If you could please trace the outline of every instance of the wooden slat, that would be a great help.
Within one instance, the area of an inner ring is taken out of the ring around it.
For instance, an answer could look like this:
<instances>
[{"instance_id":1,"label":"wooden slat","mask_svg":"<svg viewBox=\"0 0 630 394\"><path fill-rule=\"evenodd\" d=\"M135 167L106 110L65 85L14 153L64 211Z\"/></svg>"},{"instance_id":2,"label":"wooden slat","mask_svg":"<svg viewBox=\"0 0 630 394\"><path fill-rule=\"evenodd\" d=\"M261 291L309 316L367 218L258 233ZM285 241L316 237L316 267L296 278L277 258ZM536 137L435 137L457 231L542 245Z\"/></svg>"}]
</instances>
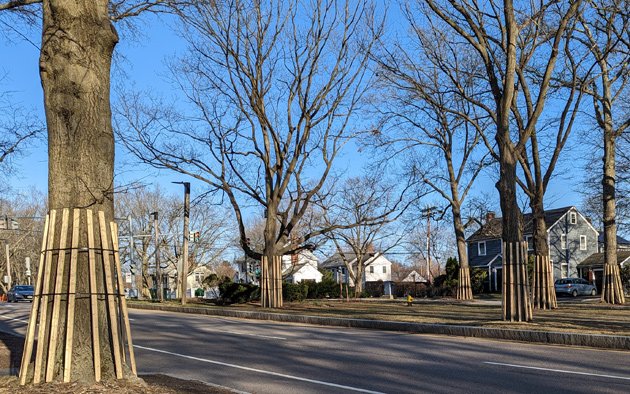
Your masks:
<instances>
[{"instance_id":1,"label":"wooden slat","mask_svg":"<svg viewBox=\"0 0 630 394\"><path fill-rule=\"evenodd\" d=\"M96 271L95 266L96 262L95 247L93 211L88 209L86 212L88 239L88 261L90 290L91 310L91 320L93 351L93 357L95 377L95 381L98 382L101 380L101 372L100 339L98 319L98 305L97 292Z\"/></svg>"},{"instance_id":2,"label":"wooden slat","mask_svg":"<svg viewBox=\"0 0 630 394\"><path fill-rule=\"evenodd\" d=\"M74 332L74 313L76 294L76 271L78 258L78 254L80 234L80 209L74 209L73 212L72 238L71 243L71 254L69 271L68 294L68 307L66 327L66 338L64 355L63 382L70 382L71 378L73 340Z\"/></svg>"},{"instance_id":3,"label":"wooden slat","mask_svg":"<svg viewBox=\"0 0 630 394\"><path fill-rule=\"evenodd\" d=\"M26 334L25 347L23 353L19 376L20 378L20 385L25 385L26 381L28 368L32 355L36 325L42 290L43 280L43 270L45 258L45 252L47 248L47 239L49 228L50 215L47 213L45 220L40 257L37 276L35 289L34 290L33 301Z\"/></svg>"},{"instance_id":4,"label":"wooden slat","mask_svg":"<svg viewBox=\"0 0 630 394\"><path fill-rule=\"evenodd\" d=\"M123 375L120 350L118 323L118 318L115 305L113 283L111 268L112 268L109 256L109 249L108 236L106 227L107 225L103 211L99 211L98 214L99 218L101 241L103 264L103 269L105 280L107 305L110 319L110 324L112 347L112 351L114 358L115 371L117 379L122 379Z\"/></svg>"},{"instance_id":5,"label":"wooden slat","mask_svg":"<svg viewBox=\"0 0 630 394\"><path fill-rule=\"evenodd\" d=\"M134 375L137 375L136 365L134 353L128 312L124 291L124 282L122 276L122 272L119 254L118 233L118 228L115 222L111 222L110 225L112 236L112 244L114 251L114 260L118 282L118 292L120 299L120 303L122 314L122 318L124 323L128 348L129 354L130 366Z\"/></svg>"},{"instance_id":6,"label":"wooden slat","mask_svg":"<svg viewBox=\"0 0 630 394\"><path fill-rule=\"evenodd\" d=\"M53 251L56 219L56 210L51 210L49 227L49 231L47 243L47 251L43 265L38 268L44 271L43 278L40 315L38 331L38 344L36 353L33 383L36 384L41 381L42 365L44 359L44 355L46 332L49 323L47 319L48 299L50 280L50 270L53 259L52 258Z\"/></svg>"},{"instance_id":7,"label":"wooden slat","mask_svg":"<svg viewBox=\"0 0 630 394\"><path fill-rule=\"evenodd\" d=\"M506 243L502 241L503 249L502 278L502 307L503 319L505 320L507 316L507 295L506 291L507 287L506 281L507 275L507 260L506 256L507 254Z\"/></svg>"},{"instance_id":8,"label":"wooden slat","mask_svg":"<svg viewBox=\"0 0 630 394\"><path fill-rule=\"evenodd\" d=\"M63 280L65 261L67 237L68 233L69 209L65 207L62 212L62 222L56 273L52 281L54 284L54 292L52 295L52 305L51 320L48 355L46 366L45 381L48 382L52 381L54 373L55 361L58 339L61 293L63 286Z\"/></svg>"}]
</instances>

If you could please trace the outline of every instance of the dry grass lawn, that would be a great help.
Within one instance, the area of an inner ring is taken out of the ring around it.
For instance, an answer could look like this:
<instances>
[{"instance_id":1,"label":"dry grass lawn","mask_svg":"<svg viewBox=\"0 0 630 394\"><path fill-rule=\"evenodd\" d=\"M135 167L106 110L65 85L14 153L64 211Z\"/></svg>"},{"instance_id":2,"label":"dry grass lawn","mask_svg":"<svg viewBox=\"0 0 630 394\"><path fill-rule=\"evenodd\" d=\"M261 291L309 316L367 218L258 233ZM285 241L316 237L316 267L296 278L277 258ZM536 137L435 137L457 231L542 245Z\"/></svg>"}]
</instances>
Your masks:
<instances>
[{"instance_id":1,"label":"dry grass lawn","mask_svg":"<svg viewBox=\"0 0 630 394\"><path fill-rule=\"evenodd\" d=\"M534 310L534 321L530 323L509 323L501 320L502 311L500 301L482 300L471 302L461 302L452 299L430 300L415 300L413 306L408 307L403 300L379 300L342 302L338 300L310 300L302 302L287 303L281 310L269 310L273 312L291 313L311 315L412 322L455 325L466 325L484 327L549 331L565 331L597 334L630 335L630 305L623 306L603 304L595 300L564 301L559 304L559 308L554 310ZM245 310L262 310L259 306L251 304L228 307Z\"/></svg>"}]
</instances>

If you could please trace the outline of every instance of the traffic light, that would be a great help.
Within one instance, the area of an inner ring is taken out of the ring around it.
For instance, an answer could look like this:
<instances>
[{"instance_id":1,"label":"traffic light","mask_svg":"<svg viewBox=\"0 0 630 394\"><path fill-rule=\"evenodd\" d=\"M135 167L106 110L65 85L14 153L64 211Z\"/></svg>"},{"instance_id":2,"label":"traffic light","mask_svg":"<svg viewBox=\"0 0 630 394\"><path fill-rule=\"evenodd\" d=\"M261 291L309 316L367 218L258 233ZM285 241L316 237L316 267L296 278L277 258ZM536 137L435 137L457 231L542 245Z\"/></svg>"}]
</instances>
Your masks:
<instances>
[{"instance_id":1,"label":"traffic light","mask_svg":"<svg viewBox=\"0 0 630 394\"><path fill-rule=\"evenodd\" d=\"M190 231L189 236L189 240L193 242L198 242L200 238L200 231Z\"/></svg>"}]
</instances>

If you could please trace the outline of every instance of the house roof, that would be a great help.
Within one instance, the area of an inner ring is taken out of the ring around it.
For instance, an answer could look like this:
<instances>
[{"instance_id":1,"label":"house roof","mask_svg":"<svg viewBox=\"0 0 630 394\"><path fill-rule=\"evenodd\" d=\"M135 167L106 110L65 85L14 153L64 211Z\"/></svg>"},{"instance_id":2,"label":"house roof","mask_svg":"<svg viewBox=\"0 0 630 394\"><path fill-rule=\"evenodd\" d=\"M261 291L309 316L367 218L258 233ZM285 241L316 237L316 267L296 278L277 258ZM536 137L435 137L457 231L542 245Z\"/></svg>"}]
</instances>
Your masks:
<instances>
[{"instance_id":1,"label":"house roof","mask_svg":"<svg viewBox=\"0 0 630 394\"><path fill-rule=\"evenodd\" d=\"M413 270L401 281L404 282L411 282L424 283L428 282L425 278L414 270Z\"/></svg>"},{"instance_id":2,"label":"house roof","mask_svg":"<svg viewBox=\"0 0 630 394\"><path fill-rule=\"evenodd\" d=\"M487 222L467 239L468 242L481 241L491 239L501 238L502 234L502 217L496 217ZM545 212L545 222L548 229L552 226L569 211L576 208L573 206L568 206L560 208L547 210ZM524 233L529 234L533 233L533 216L531 213L523 214L523 219Z\"/></svg>"},{"instance_id":3,"label":"house roof","mask_svg":"<svg viewBox=\"0 0 630 394\"><path fill-rule=\"evenodd\" d=\"M576 266L582 268L589 267L602 267L604 264L604 253L594 253L583 261ZM617 264L623 264L630 261L630 250L617 251Z\"/></svg>"},{"instance_id":4,"label":"house roof","mask_svg":"<svg viewBox=\"0 0 630 394\"><path fill-rule=\"evenodd\" d=\"M336 253L318 266L321 268L329 268L344 267L345 265L343 259L339 253ZM368 260L372 260L381 255L381 253L369 253L363 256L363 261L366 265L372 262ZM354 264L357 258L355 253L344 253L344 255L349 262L350 260L350 264Z\"/></svg>"},{"instance_id":5,"label":"house roof","mask_svg":"<svg viewBox=\"0 0 630 394\"><path fill-rule=\"evenodd\" d=\"M622 237L617 235L617 245L621 245L630 246L630 241L629 241ZM603 232L599 235L598 240L598 242L602 244L604 243L604 234Z\"/></svg>"}]
</instances>

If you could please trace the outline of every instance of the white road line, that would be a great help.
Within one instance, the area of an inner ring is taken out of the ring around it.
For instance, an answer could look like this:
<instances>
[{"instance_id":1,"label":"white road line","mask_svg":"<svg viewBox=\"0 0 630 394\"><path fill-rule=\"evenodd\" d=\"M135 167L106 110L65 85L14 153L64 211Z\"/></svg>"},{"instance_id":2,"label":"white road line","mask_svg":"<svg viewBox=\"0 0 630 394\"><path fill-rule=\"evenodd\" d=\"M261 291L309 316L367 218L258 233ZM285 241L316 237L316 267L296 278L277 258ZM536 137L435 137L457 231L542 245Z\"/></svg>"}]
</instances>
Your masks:
<instances>
[{"instance_id":1,"label":"white road line","mask_svg":"<svg viewBox=\"0 0 630 394\"><path fill-rule=\"evenodd\" d=\"M28 323L28 321L26 320L15 318L11 318L4 316L0 315L0 317L1 317L6 320L16 321L26 323Z\"/></svg>"},{"instance_id":2,"label":"white road line","mask_svg":"<svg viewBox=\"0 0 630 394\"><path fill-rule=\"evenodd\" d=\"M232 331L220 330L214 330L205 328L201 329L206 332L212 332L231 335L238 335L256 337L268 339L272 339L285 340L288 339L284 337L272 336L265 335L259 334L245 333Z\"/></svg>"},{"instance_id":3,"label":"white road line","mask_svg":"<svg viewBox=\"0 0 630 394\"><path fill-rule=\"evenodd\" d=\"M630 380L630 377L619 376L615 375L600 374L583 372L556 369L537 367L521 365L503 363L491 362L487 361L483 363L485 364L514 367L514 368L529 369L568 374L581 375L609 378L611 379Z\"/></svg>"},{"instance_id":4,"label":"white road line","mask_svg":"<svg viewBox=\"0 0 630 394\"><path fill-rule=\"evenodd\" d=\"M281 377L289 379L312 383L332 387L339 388L352 391L375 394L385 394L381 392L364 389L327 382L311 379L294 376L280 373L253 368L212 360L176 353L158 349L135 345L134 347L145 350L160 353L167 354L175 356L208 363L218 365L264 374Z\"/></svg>"}]
</instances>

